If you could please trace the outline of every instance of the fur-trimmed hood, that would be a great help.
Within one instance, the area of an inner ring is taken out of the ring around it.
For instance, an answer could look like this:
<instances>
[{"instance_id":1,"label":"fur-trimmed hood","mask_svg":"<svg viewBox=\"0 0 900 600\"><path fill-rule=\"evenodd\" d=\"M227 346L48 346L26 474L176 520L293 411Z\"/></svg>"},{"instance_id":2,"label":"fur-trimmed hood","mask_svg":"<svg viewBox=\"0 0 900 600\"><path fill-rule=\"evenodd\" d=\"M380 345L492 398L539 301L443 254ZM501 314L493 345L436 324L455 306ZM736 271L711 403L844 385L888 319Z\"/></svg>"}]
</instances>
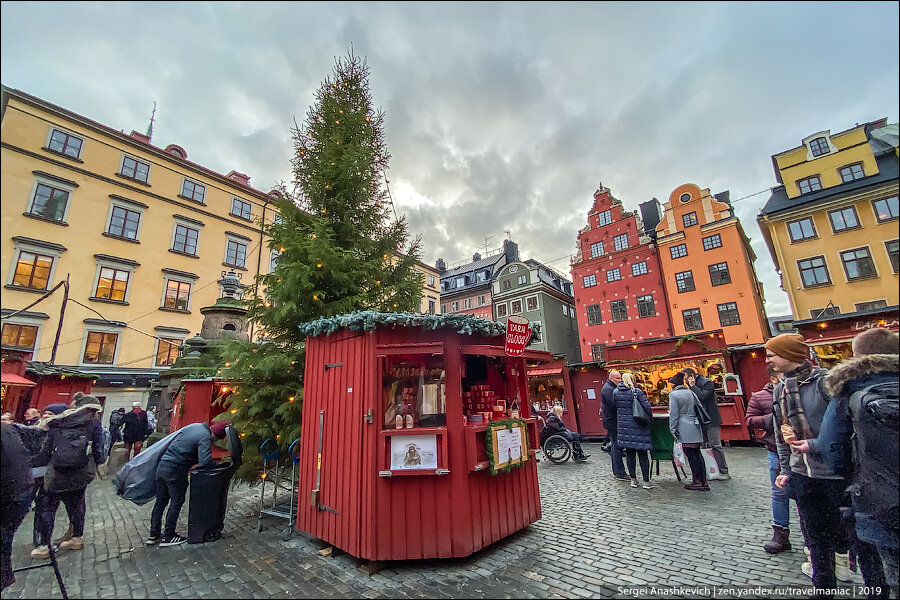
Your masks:
<instances>
[{"instance_id":1,"label":"fur-trimmed hood","mask_svg":"<svg viewBox=\"0 0 900 600\"><path fill-rule=\"evenodd\" d=\"M866 376L882 373L892 374L896 375L900 374L900 354L871 354L846 360L832 368L826 377L825 382L826 391L833 397L843 395L843 390L847 384Z\"/></svg>"},{"instance_id":2,"label":"fur-trimmed hood","mask_svg":"<svg viewBox=\"0 0 900 600\"><path fill-rule=\"evenodd\" d=\"M103 408L101 404L86 404L82 406L67 409L58 415L53 416L47 419L45 423L49 428L66 427L76 427L87 423L102 414Z\"/></svg>"}]
</instances>

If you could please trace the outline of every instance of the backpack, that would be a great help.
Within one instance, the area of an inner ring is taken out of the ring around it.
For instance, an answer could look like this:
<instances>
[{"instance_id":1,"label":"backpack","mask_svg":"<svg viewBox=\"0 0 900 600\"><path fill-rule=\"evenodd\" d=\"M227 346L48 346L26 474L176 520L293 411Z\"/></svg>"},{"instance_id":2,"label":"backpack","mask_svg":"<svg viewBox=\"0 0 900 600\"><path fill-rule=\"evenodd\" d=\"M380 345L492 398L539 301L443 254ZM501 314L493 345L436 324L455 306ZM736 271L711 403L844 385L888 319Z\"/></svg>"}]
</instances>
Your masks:
<instances>
[{"instance_id":1,"label":"backpack","mask_svg":"<svg viewBox=\"0 0 900 600\"><path fill-rule=\"evenodd\" d=\"M110 428L118 428L122 426L124 419L124 415L115 410L110 417Z\"/></svg>"},{"instance_id":2,"label":"backpack","mask_svg":"<svg viewBox=\"0 0 900 600\"><path fill-rule=\"evenodd\" d=\"M67 469L86 466L88 462L88 447L91 440L88 428L84 427L60 429L55 439L55 444L53 448L50 463L55 469Z\"/></svg>"},{"instance_id":3,"label":"backpack","mask_svg":"<svg viewBox=\"0 0 900 600\"><path fill-rule=\"evenodd\" d=\"M862 514L870 515L884 525L895 529L898 525L898 428L900 408L897 380L870 385L852 394L849 401L849 409L853 424L852 447L855 476L851 488L855 508Z\"/></svg>"}]
</instances>

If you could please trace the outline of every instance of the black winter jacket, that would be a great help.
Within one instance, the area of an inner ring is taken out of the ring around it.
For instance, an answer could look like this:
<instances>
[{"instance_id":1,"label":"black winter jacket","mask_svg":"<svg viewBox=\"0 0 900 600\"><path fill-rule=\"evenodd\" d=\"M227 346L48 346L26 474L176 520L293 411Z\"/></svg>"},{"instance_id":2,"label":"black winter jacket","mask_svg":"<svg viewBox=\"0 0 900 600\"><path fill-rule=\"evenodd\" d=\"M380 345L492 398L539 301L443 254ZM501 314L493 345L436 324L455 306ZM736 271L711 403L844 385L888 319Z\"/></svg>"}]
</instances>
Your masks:
<instances>
[{"instance_id":1,"label":"black winter jacket","mask_svg":"<svg viewBox=\"0 0 900 600\"><path fill-rule=\"evenodd\" d=\"M614 393L617 410L617 445L623 448L629 448L637 450L648 450L652 448L651 433L652 413L652 407L649 402L644 391L637 387L633 389L620 382ZM633 401L635 394L650 421L647 425L639 425L633 418Z\"/></svg>"},{"instance_id":2,"label":"black winter jacket","mask_svg":"<svg viewBox=\"0 0 900 600\"><path fill-rule=\"evenodd\" d=\"M105 451L103 443L103 430L99 419L103 409L100 404L87 404L77 408L70 408L60 414L50 418L46 422L49 429L38 455L32 461L33 465L48 464L43 486L47 491L55 493L84 489L93 480L96 473L96 467L105 461ZM88 435L91 443L90 458L85 466L57 469L52 464L52 454L62 430L82 429Z\"/></svg>"}]
</instances>

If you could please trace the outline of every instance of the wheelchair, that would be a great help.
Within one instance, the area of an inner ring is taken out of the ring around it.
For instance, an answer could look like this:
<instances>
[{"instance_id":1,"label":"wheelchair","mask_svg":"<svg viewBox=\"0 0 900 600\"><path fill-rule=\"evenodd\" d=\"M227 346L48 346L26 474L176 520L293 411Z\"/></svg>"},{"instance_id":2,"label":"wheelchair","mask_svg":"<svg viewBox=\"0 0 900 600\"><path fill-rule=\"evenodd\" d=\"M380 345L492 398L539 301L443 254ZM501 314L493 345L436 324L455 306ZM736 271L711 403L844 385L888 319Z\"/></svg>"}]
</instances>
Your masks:
<instances>
[{"instance_id":1,"label":"wheelchair","mask_svg":"<svg viewBox=\"0 0 900 600\"><path fill-rule=\"evenodd\" d=\"M541 449L546 459L555 464L562 464L569 460L573 454L573 445L564 435L557 433L546 437L541 443ZM543 431L544 419L539 416L538 419L541 425L541 431Z\"/></svg>"}]
</instances>

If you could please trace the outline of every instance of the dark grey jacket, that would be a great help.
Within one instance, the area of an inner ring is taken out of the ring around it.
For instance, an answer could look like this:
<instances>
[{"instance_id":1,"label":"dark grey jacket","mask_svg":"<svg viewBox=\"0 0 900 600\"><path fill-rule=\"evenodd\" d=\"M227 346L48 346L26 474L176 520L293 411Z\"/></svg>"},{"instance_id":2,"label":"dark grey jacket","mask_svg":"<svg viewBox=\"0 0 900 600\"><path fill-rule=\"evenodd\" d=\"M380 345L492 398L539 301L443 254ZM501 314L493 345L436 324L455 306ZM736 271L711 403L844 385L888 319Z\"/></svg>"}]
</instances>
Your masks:
<instances>
[{"instance_id":1,"label":"dark grey jacket","mask_svg":"<svg viewBox=\"0 0 900 600\"><path fill-rule=\"evenodd\" d=\"M722 422L721 416L718 407L716 398L714 382L706 377L698 374L695 381L695 385L690 388L698 397L703 407L710 416L710 426L721 426Z\"/></svg>"},{"instance_id":2,"label":"dark grey jacket","mask_svg":"<svg viewBox=\"0 0 900 600\"><path fill-rule=\"evenodd\" d=\"M685 443L700 443L704 441L700 424L694 407L695 403L695 396L687 386L681 385L675 387L669 395L669 428L676 440Z\"/></svg>"},{"instance_id":3,"label":"dark grey jacket","mask_svg":"<svg viewBox=\"0 0 900 600\"><path fill-rule=\"evenodd\" d=\"M158 469L169 471L183 471L185 476L192 466L209 467L215 465L211 453L212 442L210 429L208 423L193 423L182 428L170 444L167 450L160 459Z\"/></svg>"}]
</instances>

